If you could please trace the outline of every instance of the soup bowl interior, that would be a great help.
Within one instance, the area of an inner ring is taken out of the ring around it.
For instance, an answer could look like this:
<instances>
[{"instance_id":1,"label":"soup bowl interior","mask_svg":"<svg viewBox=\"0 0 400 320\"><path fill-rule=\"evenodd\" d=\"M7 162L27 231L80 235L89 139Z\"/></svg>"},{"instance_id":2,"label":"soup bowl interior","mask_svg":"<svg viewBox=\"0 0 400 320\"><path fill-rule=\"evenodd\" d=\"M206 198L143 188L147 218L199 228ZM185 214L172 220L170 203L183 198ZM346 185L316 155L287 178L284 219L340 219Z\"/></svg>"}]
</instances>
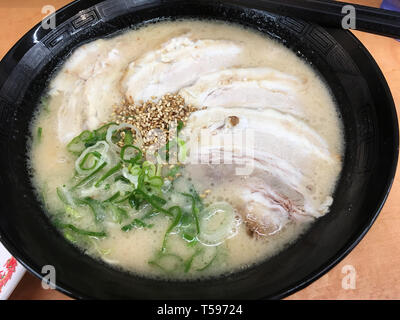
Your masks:
<instances>
[{"instance_id":1,"label":"soup bowl interior","mask_svg":"<svg viewBox=\"0 0 400 320\"><path fill-rule=\"evenodd\" d=\"M361 239L375 220L387 196L394 176L398 149L398 132L396 115L392 97L383 76L369 53L349 31L323 28L306 22L253 9L258 1L217 2L213 1L77 1L59 11L56 16L57 28L47 30L38 25L29 32L13 47L0 64L0 152L0 187L2 198L0 205L0 239L16 258L38 277L42 276L43 266L52 265L56 271L56 286L60 291L77 298L182 298L191 299L206 298L213 299L224 298L281 298L305 286L326 272L343 258ZM334 201L329 214L320 219L296 242L269 260L240 272L208 280L179 282L149 279L118 270L83 254L60 235L50 222L34 193L27 162L27 151L29 144L29 126L39 100L55 70L77 46L101 37L111 36L128 28L165 19L177 19L182 18L216 19L240 24L256 30L282 43L312 65L328 85L337 103L340 115L344 123L345 145L344 167L334 195Z\"/></svg>"}]
</instances>

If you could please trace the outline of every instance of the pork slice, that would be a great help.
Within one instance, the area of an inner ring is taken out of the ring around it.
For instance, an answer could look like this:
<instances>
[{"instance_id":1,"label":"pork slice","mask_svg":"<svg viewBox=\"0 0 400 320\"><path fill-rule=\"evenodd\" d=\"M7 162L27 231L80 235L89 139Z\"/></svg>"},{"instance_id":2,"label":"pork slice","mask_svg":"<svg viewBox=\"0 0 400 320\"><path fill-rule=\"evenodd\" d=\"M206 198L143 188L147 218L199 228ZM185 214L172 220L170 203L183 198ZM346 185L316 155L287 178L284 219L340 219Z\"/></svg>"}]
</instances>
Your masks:
<instances>
[{"instance_id":1,"label":"pork slice","mask_svg":"<svg viewBox=\"0 0 400 320\"><path fill-rule=\"evenodd\" d=\"M301 96L307 84L307 80L290 75L281 72L271 68L239 68L220 71L202 76L193 86L183 88L180 93L187 103L191 104L197 107L206 107L211 108L218 107L233 108L240 107L245 108L260 109L271 108L297 116L302 117L304 107L301 103Z\"/></svg>"},{"instance_id":2,"label":"pork slice","mask_svg":"<svg viewBox=\"0 0 400 320\"><path fill-rule=\"evenodd\" d=\"M181 36L170 40L162 45L160 49L148 52L144 56L133 62L129 66L125 76L122 81L122 88L128 101L133 102L150 100L153 96L159 98L168 93L176 93L182 88L193 84L198 78L207 73L217 71L235 65L242 50L241 44L235 42L226 40L193 40L185 36Z\"/></svg>"},{"instance_id":3,"label":"pork slice","mask_svg":"<svg viewBox=\"0 0 400 320\"><path fill-rule=\"evenodd\" d=\"M260 111L242 108L229 109L225 108L213 108L193 113L183 131L189 150L188 165L198 163L204 168L199 178L216 179L212 183L218 188L229 188L229 198L234 199L233 204L242 217L249 231L258 236L270 236L280 231L290 222L300 223L313 220L325 214L329 209L332 199L324 184L314 173L321 171L326 173L328 181L337 176L339 168L339 159L328 147L324 139L312 128L300 119L271 109ZM254 130L254 138L251 143L237 142L238 138L226 139L227 136L236 134L236 137L248 129ZM244 176L239 174L234 170L244 165L252 167Z\"/></svg>"}]
</instances>

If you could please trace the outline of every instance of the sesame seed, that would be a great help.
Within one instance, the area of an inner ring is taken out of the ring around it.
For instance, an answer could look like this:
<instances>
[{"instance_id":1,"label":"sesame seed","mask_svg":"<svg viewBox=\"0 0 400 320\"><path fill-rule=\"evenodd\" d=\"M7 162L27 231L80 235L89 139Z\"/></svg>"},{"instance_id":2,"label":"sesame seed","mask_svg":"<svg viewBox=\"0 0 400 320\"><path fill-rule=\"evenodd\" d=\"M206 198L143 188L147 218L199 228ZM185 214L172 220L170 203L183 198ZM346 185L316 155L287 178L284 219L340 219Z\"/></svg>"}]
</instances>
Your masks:
<instances>
[{"instance_id":1,"label":"sesame seed","mask_svg":"<svg viewBox=\"0 0 400 320\"><path fill-rule=\"evenodd\" d=\"M157 137L153 137L150 132L155 129L160 129L166 136L168 142L169 140L169 130L172 123L176 124L181 121L185 124L191 113L200 110L190 105L186 105L183 97L178 94L172 94L168 93L162 97L158 102L152 101L139 101L139 104L127 103L118 106L114 106L114 110L112 116L114 121L118 123L126 123L131 124L138 128L144 140L144 147L148 147L159 140ZM157 97L151 97L153 101Z\"/></svg>"}]
</instances>

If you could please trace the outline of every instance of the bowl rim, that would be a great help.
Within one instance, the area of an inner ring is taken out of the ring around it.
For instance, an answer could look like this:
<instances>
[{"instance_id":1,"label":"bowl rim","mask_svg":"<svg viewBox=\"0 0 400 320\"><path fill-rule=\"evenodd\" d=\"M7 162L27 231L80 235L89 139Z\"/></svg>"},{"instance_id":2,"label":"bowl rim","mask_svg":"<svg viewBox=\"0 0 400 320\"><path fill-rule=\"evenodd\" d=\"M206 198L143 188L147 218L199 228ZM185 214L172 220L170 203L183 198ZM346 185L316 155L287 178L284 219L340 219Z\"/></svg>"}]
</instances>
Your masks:
<instances>
[{"instance_id":1,"label":"bowl rim","mask_svg":"<svg viewBox=\"0 0 400 320\"><path fill-rule=\"evenodd\" d=\"M334 255L321 267L315 270L297 282L294 286L288 287L282 289L272 297L263 297L260 299L282 299L304 288L324 275L344 259L364 237L376 220L384 205L391 190L395 176L397 167L399 148L399 124L394 101L388 84L379 66L369 51L357 37L353 33L348 30L323 28L337 40L335 36L330 30L340 31L341 36L345 35L347 39L357 45L360 51L369 62L369 66L373 68L372 72L376 75L384 90L384 93L388 100L387 107L391 114L391 125L394 134L392 138L393 143L391 147L393 150L393 156L391 160L390 171L388 168L388 175L390 178L385 184L376 206L371 212L373 212L365 225L361 226L361 231L357 234L339 251ZM39 272L40 268L30 261L29 257L24 256L20 252L18 248L14 246L5 233L0 231L0 240L9 252L31 273L39 279L42 280L44 276ZM39 22L19 39L9 50L0 61L0 71L3 71L1 66L11 64L13 69L19 62L14 59L10 59L13 52L22 45L22 42L28 37L34 34L41 26L41 22ZM76 14L81 11L89 8L106 0L91 0L87 1L75 0L57 10L55 14L65 13L65 11L70 10ZM67 283L63 283L62 279L55 284L58 291L70 297L77 299L92 299L79 289L70 287ZM7 78L6 76L4 79L0 79L0 88L2 87ZM24 55L30 49L24 49ZM67 15L66 21L72 16ZM363 72L361 67L359 72Z\"/></svg>"}]
</instances>

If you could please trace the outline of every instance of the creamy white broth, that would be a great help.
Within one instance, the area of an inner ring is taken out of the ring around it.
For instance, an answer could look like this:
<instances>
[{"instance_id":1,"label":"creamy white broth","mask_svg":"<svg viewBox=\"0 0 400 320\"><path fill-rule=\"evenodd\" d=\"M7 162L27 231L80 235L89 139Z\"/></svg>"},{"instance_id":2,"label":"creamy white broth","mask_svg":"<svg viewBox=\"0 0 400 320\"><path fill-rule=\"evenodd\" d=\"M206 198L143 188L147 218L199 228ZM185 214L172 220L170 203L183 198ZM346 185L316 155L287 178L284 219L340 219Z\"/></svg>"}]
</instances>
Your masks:
<instances>
[{"instance_id":1,"label":"creamy white broth","mask_svg":"<svg viewBox=\"0 0 400 320\"><path fill-rule=\"evenodd\" d=\"M171 220L162 214L152 219L153 228L134 229L128 232L122 231L120 224L105 222L108 237L100 239L91 239L91 246L78 244L85 252L116 267L145 276L179 279L188 279L215 276L243 269L265 260L279 252L305 232L315 219L327 213L332 195L342 166L343 143L342 126L333 100L327 87L311 67L282 45L257 32L234 25L220 22L187 20L174 22L160 22L129 31L110 39L101 39L83 46L75 51L51 81L45 107L41 107L32 123L33 140L30 157L34 184L39 194L44 197L46 211L52 217L65 209L57 195L56 189L69 181L74 174L76 156L67 151L66 144L84 130L93 130L112 119L113 105L120 105L127 97L124 79L133 62L138 61L147 53L157 50L173 38L188 37L194 41L203 40L231 41L241 49L231 64L211 71L217 75L218 71L255 68L273 68L275 76L268 79L267 86L273 85L278 71L282 73L280 77L286 91L286 77L295 77L299 83L292 98L281 102L283 107L290 104L291 112L281 109L271 114L278 127L290 124L305 129L299 133L307 135L310 130L320 138L330 162L316 157L314 170L307 168L296 168L303 176L299 177L301 187L309 187L305 179L313 183L309 198L310 205L318 209L318 216L312 219L290 220L279 231L267 236L259 236L250 230L243 217L237 230L237 234L217 246L218 253L215 260L207 269L200 271L193 269L188 272L165 272L149 263L162 245L165 233ZM239 201L243 187L251 177L219 176L217 172L224 172L224 168L216 166L210 169L210 165L188 165L183 168L182 175L176 182L176 189L185 191L189 183L193 184L200 195L210 189L210 193L203 199L206 206L221 201L230 202L239 218L246 200ZM168 240L169 252L187 261L194 252L173 231ZM202 113L194 112L189 118L186 130L191 132L215 106L210 106ZM85 208L79 220L79 228L93 230L95 225L89 209ZM288 153L279 149L272 152L291 165ZM197 80L182 87L194 90L205 90ZM183 198L176 197L170 200L170 205L189 206ZM313 145L310 152L302 154L301 161L320 153ZM263 115L268 108L261 107L253 110ZM246 119L248 111L244 111L239 120ZM38 128L42 128L40 142L37 136ZM140 217L139 213L133 213L131 218ZM214 248L206 248L212 256ZM284 89L280 87L275 91L279 93ZM327 208L319 210L318 204ZM208 79L202 75L200 79Z\"/></svg>"}]
</instances>

